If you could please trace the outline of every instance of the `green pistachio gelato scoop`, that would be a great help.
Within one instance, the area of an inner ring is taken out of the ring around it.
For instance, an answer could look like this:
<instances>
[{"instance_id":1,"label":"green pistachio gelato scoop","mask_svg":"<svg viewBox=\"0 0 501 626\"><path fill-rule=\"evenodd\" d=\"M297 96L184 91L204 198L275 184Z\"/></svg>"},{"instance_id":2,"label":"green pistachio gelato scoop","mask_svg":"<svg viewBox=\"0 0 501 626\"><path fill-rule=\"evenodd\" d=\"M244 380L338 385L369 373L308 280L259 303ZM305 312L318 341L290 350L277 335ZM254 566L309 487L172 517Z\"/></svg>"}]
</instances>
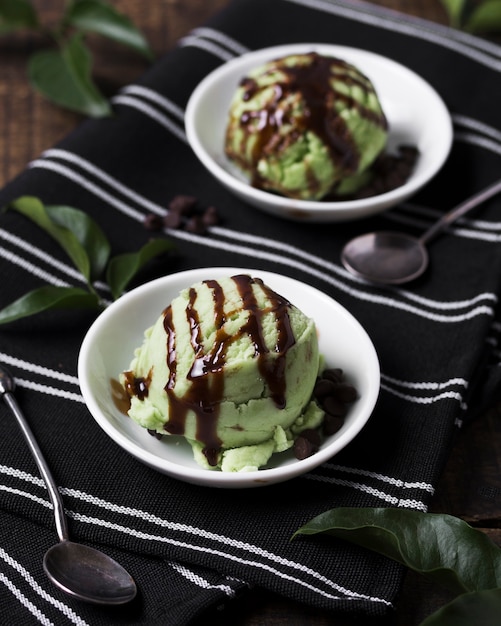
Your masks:
<instances>
[{"instance_id":1,"label":"green pistachio gelato scoop","mask_svg":"<svg viewBox=\"0 0 501 626\"><path fill-rule=\"evenodd\" d=\"M225 138L225 149L227 156L249 175L254 186L293 198L319 200L330 194L341 195L353 193L370 181L369 167L383 150L387 141L387 122L374 87L369 79L356 68L345 61L312 53L292 55L269 62L253 71L242 80L231 102Z\"/></svg>"},{"instance_id":2,"label":"green pistachio gelato scoop","mask_svg":"<svg viewBox=\"0 0 501 626\"><path fill-rule=\"evenodd\" d=\"M296 307L257 279L244 274L200 282L182 291L163 312L153 326L146 331L143 345L137 349L128 371L122 374L121 381L131 398L129 416L143 427L162 435L183 436L191 443L197 463L207 468L228 471L252 471L266 464L273 453L287 450L301 431L319 426L325 414L311 396L321 367L315 323Z\"/></svg>"}]
</instances>

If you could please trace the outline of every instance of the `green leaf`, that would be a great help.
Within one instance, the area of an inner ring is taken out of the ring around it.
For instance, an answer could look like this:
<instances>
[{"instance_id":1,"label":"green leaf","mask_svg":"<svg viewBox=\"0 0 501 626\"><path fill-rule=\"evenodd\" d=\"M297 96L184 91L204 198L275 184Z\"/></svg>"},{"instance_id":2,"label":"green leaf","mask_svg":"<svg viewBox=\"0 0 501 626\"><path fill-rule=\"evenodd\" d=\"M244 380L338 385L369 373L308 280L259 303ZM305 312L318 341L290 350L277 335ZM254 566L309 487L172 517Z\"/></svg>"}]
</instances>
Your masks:
<instances>
[{"instance_id":1,"label":"green leaf","mask_svg":"<svg viewBox=\"0 0 501 626\"><path fill-rule=\"evenodd\" d=\"M91 68L92 62L90 53L83 42L81 34L76 34L66 43L60 49L39 51L31 56L28 67L28 74L33 87L56 104L77 112L94 117L100 117L111 115L111 108L109 103L102 95L93 82L91 76Z\"/></svg>"},{"instance_id":2,"label":"green leaf","mask_svg":"<svg viewBox=\"0 0 501 626\"><path fill-rule=\"evenodd\" d=\"M74 233L69 230L65 227L53 222L44 205L38 198L31 196L22 196L9 204L7 208L15 210L30 219L56 240L63 249L68 255L76 267L82 274L88 283L90 281L90 264L88 255Z\"/></svg>"},{"instance_id":3,"label":"green leaf","mask_svg":"<svg viewBox=\"0 0 501 626\"><path fill-rule=\"evenodd\" d=\"M90 308L97 308L99 305L99 299L96 294L92 294L80 288L49 286L44 286L26 294L1 310L0 311L0 325L39 313L43 311L61 309Z\"/></svg>"},{"instance_id":4,"label":"green leaf","mask_svg":"<svg viewBox=\"0 0 501 626\"><path fill-rule=\"evenodd\" d=\"M82 31L97 33L134 49L150 60L153 58L153 53L147 41L143 35L124 14L118 11L111 5L101 0L74 0L68 7L64 21Z\"/></svg>"},{"instance_id":5,"label":"green leaf","mask_svg":"<svg viewBox=\"0 0 501 626\"><path fill-rule=\"evenodd\" d=\"M501 550L486 535L453 516L423 513L415 511L392 508L337 508L326 512L311 520L296 533L308 535L326 533L378 552L436 581L456 593L491 589L501 585Z\"/></svg>"},{"instance_id":6,"label":"green leaf","mask_svg":"<svg viewBox=\"0 0 501 626\"><path fill-rule=\"evenodd\" d=\"M0 34L16 30L28 28L38 28L39 24L37 15L35 9L29 1L25 0L0 0Z\"/></svg>"},{"instance_id":7,"label":"green leaf","mask_svg":"<svg viewBox=\"0 0 501 626\"><path fill-rule=\"evenodd\" d=\"M119 255L111 259L107 271L107 281L114 299L118 299L127 285L141 268L152 259L173 249L173 245L169 240L163 239L152 239L137 252Z\"/></svg>"},{"instance_id":8,"label":"green leaf","mask_svg":"<svg viewBox=\"0 0 501 626\"><path fill-rule=\"evenodd\" d=\"M461 19L467 3L467 0L441 0L442 4L447 12L449 19L450 25L456 28L459 28L461 24Z\"/></svg>"},{"instance_id":9,"label":"green leaf","mask_svg":"<svg viewBox=\"0 0 501 626\"><path fill-rule=\"evenodd\" d=\"M474 8L468 18L464 25L464 29L473 33L481 33L496 32L501 30L501 0L487 0Z\"/></svg>"},{"instance_id":10,"label":"green leaf","mask_svg":"<svg viewBox=\"0 0 501 626\"><path fill-rule=\"evenodd\" d=\"M95 221L87 214L77 209L67 206L45 206L46 212L53 222L70 230L76 237L81 245L87 253L90 264L90 276L91 280L95 280L103 274L109 259L110 251L110 245L104 233Z\"/></svg>"},{"instance_id":11,"label":"green leaf","mask_svg":"<svg viewBox=\"0 0 501 626\"><path fill-rule=\"evenodd\" d=\"M421 626L470 626L474 625L485 626L498 626L500 622L501 610L501 589L492 589L483 591L467 593L460 596L450 603L440 609L421 623Z\"/></svg>"}]
</instances>

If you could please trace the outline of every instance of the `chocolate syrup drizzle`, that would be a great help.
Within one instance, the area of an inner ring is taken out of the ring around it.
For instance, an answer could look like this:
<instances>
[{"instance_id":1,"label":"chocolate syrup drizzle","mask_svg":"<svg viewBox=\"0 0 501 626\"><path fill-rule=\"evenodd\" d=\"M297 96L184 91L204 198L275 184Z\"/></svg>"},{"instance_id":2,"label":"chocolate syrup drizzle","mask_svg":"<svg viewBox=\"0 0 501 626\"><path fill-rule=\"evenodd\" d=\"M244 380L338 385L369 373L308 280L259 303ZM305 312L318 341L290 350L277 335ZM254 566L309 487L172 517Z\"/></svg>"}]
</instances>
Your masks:
<instances>
[{"instance_id":1,"label":"chocolate syrup drizzle","mask_svg":"<svg viewBox=\"0 0 501 626\"><path fill-rule=\"evenodd\" d=\"M146 377L135 377L132 371L124 372L125 381L124 382L125 391L129 397L136 396L140 400L144 400L144 398L148 396L149 388L151 381L151 369Z\"/></svg>"},{"instance_id":2,"label":"chocolate syrup drizzle","mask_svg":"<svg viewBox=\"0 0 501 626\"><path fill-rule=\"evenodd\" d=\"M240 127L243 132L240 145L236 150L232 148L231 136L227 140L227 154L245 170L251 169L252 184L257 187L266 186L257 169L257 164L264 155L280 153L300 135L310 131L316 134L328 148L333 162L345 170L346 175L356 172L360 158L355 142L344 120L336 109L356 109L359 114L376 125L386 129L388 124L385 116L366 107L349 95L335 90L333 84L334 79L367 91L371 87L367 78L354 73L353 67L339 59L327 57L312 52L301 56L310 58L309 63L286 66L277 60L266 73L273 73L278 69L287 77L274 85L274 97L265 109L244 111L240 119ZM294 120L294 131L280 136L280 127L292 121L291 109L280 106L284 99L297 92L305 104L304 115ZM254 78L245 77L240 84L244 88L243 101L251 100L261 89L268 89L269 85L261 87ZM256 136L249 164L247 147L251 133ZM312 171L309 177L309 187L312 192L318 184ZM342 103L342 107L336 107L338 102Z\"/></svg>"},{"instance_id":3,"label":"chocolate syrup drizzle","mask_svg":"<svg viewBox=\"0 0 501 626\"><path fill-rule=\"evenodd\" d=\"M216 465L222 442L217 434L217 428L220 406L224 396L224 370L229 346L246 333L252 341L259 371L270 391L271 397L278 408L284 408L286 403L285 360L287 352L294 344L295 340L288 313L290 305L288 301L263 284L260 279L244 275L232 276L241 299L243 310L248 311L248 318L236 334L228 334L224 327L227 317L225 313L225 296L221 285L215 280L208 280L204 282L212 291L216 335L212 346L206 352L201 335L201 327L197 306L197 289L190 289L186 313L186 318L190 328L193 361L187 377L192 383L184 396L178 397L175 392L177 369L176 334L171 305L164 312L164 326L167 338L167 363L170 374L165 388L169 401L169 412L164 428L168 433L180 435L184 434L187 415L190 410L196 415L196 439L204 445L203 451L210 465ZM263 332L263 317L271 312L275 315L277 326L277 340L273 350L275 354L271 357ZM269 305L264 309L259 306L252 287L255 284L260 285L269 300Z\"/></svg>"}]
</instances>

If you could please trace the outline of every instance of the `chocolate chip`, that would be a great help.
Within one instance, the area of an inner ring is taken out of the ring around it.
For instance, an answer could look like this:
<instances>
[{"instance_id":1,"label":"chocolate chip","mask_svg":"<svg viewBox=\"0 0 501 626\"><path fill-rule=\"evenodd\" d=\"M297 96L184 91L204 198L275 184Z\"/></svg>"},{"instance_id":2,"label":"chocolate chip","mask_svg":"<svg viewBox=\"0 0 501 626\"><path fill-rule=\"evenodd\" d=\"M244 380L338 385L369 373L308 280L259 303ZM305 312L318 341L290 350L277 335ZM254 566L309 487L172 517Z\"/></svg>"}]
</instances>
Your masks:
<instances>
[{"instance_id":1,"label":"chocolate chip","mask_svg":"<svg viewBox=\"0 0 501 626\"><path fill-rule=\"evenodd\" d=\"M318 450L306 437L301 435L296 438L294 444L293 449L295 457L299 460L307 458L311 455Z\"/></svg>"},{"instance_id":2,"label":"chocolate chip","mask_svg":"<svg viewBox=\"0 0 501 626\"><path fill-rule=\"evenodd\" d=\"M163 439L163 435L154 430L150 429L147 429L147 432L152 436L159 440Z\"/></svg>"},{"instance_id":3,"label":"chocolate chip","mask_svg":"<svg viewBox=\"0 0 501 626\"><path fill-rule=\"evenodd\" d=\"M325 436L329 436L334 434L340 430L344 423L344 419L342 416L338 416L330 414L326 414L322 426L323 432Z\"/></svg>"},{"instance_id":4,"label":"chocolate chip","mask_svg":"<svg viewBox=\"0 0 501 626\"><path fill-rule=\"evenodd\" d=\"M192 233L199 234L204 234L206 231L206 226L203 222L202 217L198 215L194 215L188 219L185 225L185 230Z\"/></svg>"},{"instance_id":5,"label":"chocolate chip","mask_svg":"<svg viewBox=\"0 0 501 626\"><path fill-rule=\"evenodd\" d=\"M321 405L325 412L331 415L341 417L346 415L347 409L344 403L334 396L328 396L321 401Z\"/></svg>"},{"instance_id":6,"label":"chocolate chip","mask_svg":"<svg viewBox=\"0 0 501 626\"><path fill-rule=\"evenodd\" d=\"M150 213L145 216L143 222L143 226L144 224L145 229L152 231L157 231L162 230L163 225L163 221L162 217L156 214Z\"/></svg>"},{"instance_id":7,"label":"chocolate chip","mask_svg":"<svg viewBox=\"0 0 501 626\"><path fill-rule=\"evenodd\" d=\"M308 440L312 445L318 449L321 443L321 439L319 431L317 429L309 428L301 431L300 436Z\"/></svg>"},{"instance_id":8,"label":"chocolate chip","mask_svg":"<svg viewBox=\"0 0 501 626\"><path fill-rule=\"evenodd\" d=\"M163 218L164 226L168 228L175 229L179 228L182 224L182 218L181 214L174 211L171 211Z\"/></svg>"},{"instance_id":9,"label":"chocolate chip","mask_svg":"<svg viewBox=\"0 0 501 626\"><path fill-rule=\"evenodd\" d=\"M187 195L178 195L173 198L169 204L169 213L163 218L163 225L168 228L173 229L182 229L197 234L205 234L208 228L220 222L219 216L215 207L211 205L204 210L198 207L198 200L196 197Z\"/></svg>"},{"instance_id":10,"label":"chocolate chip","mask_svg":"<svg viewBox=\"0 0 501 626\"><path fill-rule=\"evenodd\" d=\"M190 214L196 206L198 201L196 197L187 195L176 195L169 204L169 209L177 213L184 215Z\"/></svg>"},{"instance_id":11,"label":"chocolate chip","mask_svg":"<svg viewBox=\"0 0 501 626\"><path fill-rule=\"evenodd\" d=\"M350 196L343 196L343 200L366 198L381 194L401 186L406 183L412 173L419 155L418 149L414 146L407 145L397 146L396 154L391 154L383 153L374 161L369 170L372 176L369 182L359 190ZM335 195L334 198L325 198L328 199L336 199Z\"/></svg>"},{"instance_id":12,"label":"chocolate chip","mask_svg":"<svg viewBox=\"0 0 501 626\"><path fill-rule=\"evenodd\" d=\"M416 147L407 145L400 145L399 148L399 153L401 158L408 163L414 165L418 157L419 153L418 149Z\"/></svg>"},{"instance_id":13,"label":"chocolate chip","mask_svg":"<svg viewBox=\"0 0 501 626\"><path fill-rule=\"evenodd\" d=\"M212 226L218 224L220 221L219 216L217 210L214 206L209 206L203 214L202 218L203 222L206 226Z\"/></svg>"},{"instance_id":14,"label":"chocolate chip","mask_svg":"<svg viewBox=\"0 0 501 626\"><path fill-rule=\"evenodd\" d=\"M335 388L334 395L337 399L344 403L349 403L354 402L357 398L357 392L354 386L347 383L338 383Z\"/></svg>"},{"instance_id":15,"label":"chocolate chip","mask_svg":"<svg viewBox=\"0 0 501 626\"><path fill-rule=\"evenodd\" d=\"M400 172L395 171L387 176L385 180L385 187L387 191L400 187L403 183L403 178L400 174Z\"/></svg>"},{"instance_id":16,"label":"chocolate chip","mask_svg":"<svg viewBox=\"0 0 501 626\"><path fill-rule=\"evenodd\" d=\"M320 400L325 397L332 394L335 388L335 382L331 380L324 378L320 378L322 379L318 379L315 385L313 393L314 397Z\"/></svg>"},{"instance_id":17,"label":"chocolate chip","mask_svg":"<svg viewBox=\"0 0 501 626\"><path fill-rule=\"evenodd\" d=\"M331 368L324 370L321 377L332 381L337 383L343 381L343 370L339 368Z\"/></svg>"},{"instance_id":18,"label":"chocolate chip","mask_svg":"<svg viewBox=\"0 0 501 626\"><path fill-rule=\"evenodd\" d=\"M337 432L342 426L348 410L348 405L357 399L358 393L355 387L345 380L343 369L337 368L328 368L322 372L321 376L317 379L313 393L313 397L324 411L324 416L321 428L322 436L329 436ZM300 442L298 446L300 453L304 454L307 447L306 442ZM319 431L313 431L317 439L308 443L318 446L320 445L318 439ZM307 440L309 429L307 431L303 431L300 436Z\"/></svg>"}]
</instances>

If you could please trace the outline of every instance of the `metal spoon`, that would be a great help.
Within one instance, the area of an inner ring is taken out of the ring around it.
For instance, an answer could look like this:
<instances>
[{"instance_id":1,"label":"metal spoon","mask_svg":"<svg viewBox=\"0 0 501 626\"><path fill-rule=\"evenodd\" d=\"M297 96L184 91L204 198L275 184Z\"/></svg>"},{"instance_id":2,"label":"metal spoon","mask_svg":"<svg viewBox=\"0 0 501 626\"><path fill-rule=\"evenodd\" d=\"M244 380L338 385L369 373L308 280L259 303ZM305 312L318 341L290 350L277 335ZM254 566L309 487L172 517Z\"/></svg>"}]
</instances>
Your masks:
<instances>
[{"instance_id":1,"label":"metal spoon","mask_svg":"<svg viewBox=\"0 0 501 626\"><path fill-rule=\"evenodd\" d=\"M60 541L46 552L43 563L44 569L49 579L62 590L75 598L99 605L117 605L126 603L134 598L137 591L135 582L126 570L114 560L101 552L90 547L69 541L67 520L62 499L46 462L30 428L13 394L15 387L14 379L7 369L0 365L0 394L16 418L46 484L54 509L56 528Z\"/></svg>"},{"instance_id":2,"label":"metal spoon","mask_svg":"<svg viewBox=\"0 0 501 626\"><path fill-rule=\"evenodd\" d=\"M460 217L501 191L501 181L499 181L473 196L445 214L419 238L398 232L384 231L365 234L357 237L348 242L344 247L341 254L341 260L346 269L356 275L372 282L386 284L400 284L408 282L420 276L428 266L428 255L425 245L440 232Z\"/></svg>"}]
</instances>

